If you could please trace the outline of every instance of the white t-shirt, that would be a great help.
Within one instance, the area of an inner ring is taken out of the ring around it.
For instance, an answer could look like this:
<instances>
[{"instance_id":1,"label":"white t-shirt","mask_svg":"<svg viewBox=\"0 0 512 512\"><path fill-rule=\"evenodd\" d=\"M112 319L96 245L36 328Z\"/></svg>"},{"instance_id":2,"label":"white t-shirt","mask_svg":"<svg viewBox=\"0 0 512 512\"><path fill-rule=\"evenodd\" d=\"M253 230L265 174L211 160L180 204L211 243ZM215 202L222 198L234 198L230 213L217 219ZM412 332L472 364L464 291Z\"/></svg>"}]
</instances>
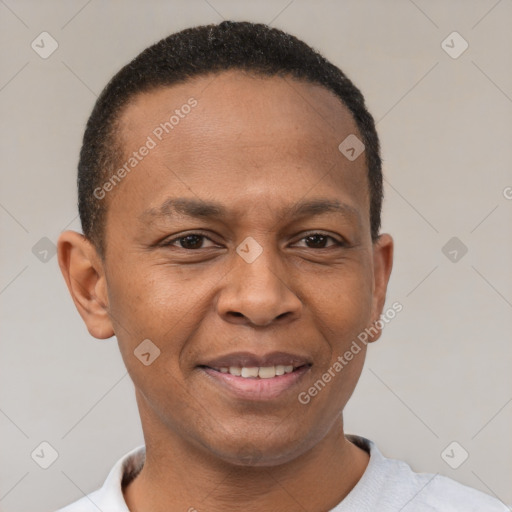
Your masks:
<instances>
[{"instance_id":1,"label":"white t-shirt","mask_svg":"<svg viewBox=\"0 0 512 512\"><path fill-rule=\"evenodd\" d=\"M443 476L424 473L415 473L405 462L384 457L373 442L360 436L346 435L350 440L370 454L369 463L362 477L348 495L330 512L509 512L509 508L499 500L488 495ZM57 512L130 512L123 497L122 486L134 479L142 467L145 457L145 446L142 445L123 456L113 467L102 487Z\"/></svg>"}]
</instances>

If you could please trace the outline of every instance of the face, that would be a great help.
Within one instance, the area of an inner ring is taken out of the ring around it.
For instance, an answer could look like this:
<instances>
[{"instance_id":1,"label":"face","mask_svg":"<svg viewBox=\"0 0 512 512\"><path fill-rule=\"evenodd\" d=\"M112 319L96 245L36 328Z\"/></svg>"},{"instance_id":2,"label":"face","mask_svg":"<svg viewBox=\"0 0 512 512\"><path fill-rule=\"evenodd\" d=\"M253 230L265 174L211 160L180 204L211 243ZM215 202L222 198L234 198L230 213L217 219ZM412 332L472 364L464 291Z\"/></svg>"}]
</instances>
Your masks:
<instances>
[{"instance_id":1,"label":"face","mask_svg":"<svg viewBox=\"0 0 512 512\"><path fill-rule=\"evenodd\" d=\"M123 113L119 133L128 169L101 200L108 201L105 260L98 266L97 291L109 314L99 320L83 314L92 334L102 337L115 332L124 361L134 383L145 434L172 437L235 464L278 464L300 455L323 439L337 420L355 387L363 365L365 347L307 402L300 399L335 363L362 331L380 317L391 266L391 240L385 235L374 245L370 235L369 198L364 154L350 162L337 147L351 133L361 138L349 111L326 88L286 78L259 78L232 71L197 79L137 96Z\"/></svg>"}]
</instances>

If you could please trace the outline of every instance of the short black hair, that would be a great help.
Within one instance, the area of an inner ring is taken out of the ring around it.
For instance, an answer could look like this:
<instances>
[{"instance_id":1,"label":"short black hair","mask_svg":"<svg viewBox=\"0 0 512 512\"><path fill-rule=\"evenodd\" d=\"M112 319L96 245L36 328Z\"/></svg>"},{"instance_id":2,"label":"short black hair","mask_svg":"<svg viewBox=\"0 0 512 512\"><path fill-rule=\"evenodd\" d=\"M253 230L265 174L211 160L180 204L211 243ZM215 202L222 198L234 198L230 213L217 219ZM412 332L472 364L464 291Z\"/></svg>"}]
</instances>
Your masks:
<instances>
[{"instance_id":1,"label":"short black hair","mask_svg":"<svg viewBox=\"0 0 512 512\"><path fill-rule=\"evenodd\" d=\"M123 109L136 95L158 88L185 82L193 77L230 70L239 70L265 76L287 76L323 86L334 93L350 111L356 123L364 144L369 188L371 236L373 241L378 239L383 195L380 145L373 118L366 108L363 95L341 70L301 40L280 30L261 23L224 21L219 24L213 24L189 28L173 34L147 48L115 74L98 97L85 129L78 167L78 207L83 233L91 241L103 259L106 249L104 237L107 206L104 199L98 199L94 192L112 175L122 156L123 150L120 146L118 128Z\"/></svg>"}]
</instances>

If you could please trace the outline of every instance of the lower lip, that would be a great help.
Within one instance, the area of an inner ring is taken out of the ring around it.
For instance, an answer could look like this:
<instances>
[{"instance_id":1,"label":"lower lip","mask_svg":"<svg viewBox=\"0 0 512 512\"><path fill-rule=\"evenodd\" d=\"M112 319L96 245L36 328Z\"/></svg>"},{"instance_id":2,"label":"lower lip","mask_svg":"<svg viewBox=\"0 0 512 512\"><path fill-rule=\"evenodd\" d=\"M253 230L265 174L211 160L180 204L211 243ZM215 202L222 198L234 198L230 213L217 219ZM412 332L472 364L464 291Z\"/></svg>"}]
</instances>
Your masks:
<instances>
[{"instance_id":1,"label":"lower lip","mask_svg":"<svg viewBox=\"0 0 512 512\"><path fill-rule=\"evenodd\" d=\"M275 399L280 395L294 387L309 370L310 366L305 365L290 373L266 379L256 378L246 378L225 373L220 372L206 367L201 367L200 369L233 394L238 398L250 400L263 401Z\"/></svg>"}]
</instances>

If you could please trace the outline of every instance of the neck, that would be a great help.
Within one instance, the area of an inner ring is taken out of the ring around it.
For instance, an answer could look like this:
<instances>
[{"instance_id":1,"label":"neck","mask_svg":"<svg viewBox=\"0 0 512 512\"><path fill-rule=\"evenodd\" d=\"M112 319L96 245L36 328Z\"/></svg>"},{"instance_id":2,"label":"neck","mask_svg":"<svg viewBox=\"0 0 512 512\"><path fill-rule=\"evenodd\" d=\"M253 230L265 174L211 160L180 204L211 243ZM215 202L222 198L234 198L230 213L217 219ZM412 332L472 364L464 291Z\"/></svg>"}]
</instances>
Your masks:
<instances>
[{"instance_id":1,"label":"neck","mask_svg":"<svg viewBox=\"0 0 512 512\"><path fill-rule=\"evenodd\" d=\"M267 466L242 466L228 463L219 459L209 452L183 441L180 436L170 435L167 429L151 428L151 435L144 429L146 440L146 460L140 473L123 491L130 512L140 512L148 510L155 512L204 512L222 512L240 510L247 512L258 512L272 510L283 512L295 512L299 510L330 511L348 494L364 473L369 459L368 454L348 441L343 434L343 423L341 415L324 438L310 450L283 464Z\"/></svg>"}]
</instances>

